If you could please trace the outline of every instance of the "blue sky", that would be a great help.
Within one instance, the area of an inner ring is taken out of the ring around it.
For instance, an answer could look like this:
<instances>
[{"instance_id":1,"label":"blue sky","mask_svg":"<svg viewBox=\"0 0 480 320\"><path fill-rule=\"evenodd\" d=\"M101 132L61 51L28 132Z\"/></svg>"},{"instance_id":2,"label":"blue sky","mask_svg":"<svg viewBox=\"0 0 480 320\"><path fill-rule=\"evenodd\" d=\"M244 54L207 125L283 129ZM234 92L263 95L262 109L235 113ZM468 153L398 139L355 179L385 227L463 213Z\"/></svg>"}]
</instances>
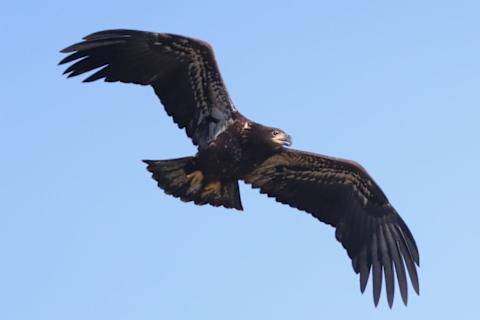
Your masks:
<instances>
[{"instance_id":1,"label":"blue sky","mask_svg":"<svg viewBox=\"0 0 480 320\"><path fill-rule=\"evenodd\" d=\"M3 3L0 12L1 39L0 174L0 319L318 319L322 318L403 319L469 319L478 314L480 219L475 201L479 199L480 41L480 4L476 1L297 1L233 2L197 1L86 1L76 2L51 1ZM361 296L357 278L341 245L334 238L334 230L301 212L278 204L241 184L244 212L185 204L160 192L139 160L175 158L194 154L195 148L167 116L150 88L106 83L81 84L79 79L65 80L56 64L63 56L57 51L94 31L119 27L184 34L211 42L230 93L240 112L257 121L282 128L293 136L295 148L352 159L363 164L380 185L415 235L421 254L420 280L421 295L416 297L410 287L409 307L404 308L397 292L394 308L390 311L383 294L378 309L373 306L370 285Z\"/></svg>"}]
</instances>

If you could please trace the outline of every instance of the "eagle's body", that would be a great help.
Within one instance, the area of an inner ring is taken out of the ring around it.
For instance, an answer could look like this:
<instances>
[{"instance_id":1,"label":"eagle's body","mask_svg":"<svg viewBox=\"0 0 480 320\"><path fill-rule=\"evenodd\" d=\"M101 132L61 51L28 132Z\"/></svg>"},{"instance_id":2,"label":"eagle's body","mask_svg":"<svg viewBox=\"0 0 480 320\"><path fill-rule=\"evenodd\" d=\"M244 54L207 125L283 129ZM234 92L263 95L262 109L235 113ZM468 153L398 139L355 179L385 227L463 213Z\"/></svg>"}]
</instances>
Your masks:
<instances>
[{"instance_id":1,"label":"eagle's body","mask_svg":"<svg viewBox=\"0 0 480 320\"><path fill-rule=\"evenodd\" d=\"M254 166L254 162L262 161L259 152L248 152L251 141L255 141L255 137L250 132L250 122L240 114L236 114L235 120L222 132L204 148L200 147L197 155L200 166L207 177L215 179L229 179L238 180Z\"/></svg>"},{"instance_id":2,"label":"eagle's body","mask_svg":"<svg viewBox=\"0 0 480 320\"><path fill-rule=\"evenodd\" d=\"M279 145L271 143L271 129L272 129L250 121L237 113L237 119L233 122L221 133L204 148L200 148L197 155L199 162L204 170L206 175L217 179L228 178L236 180L243 179L249 173L259 164L281 149ZM289 144L289 137L285 137L285 143Z\"/></svg>"},{"instance_id":3,"label":"eagle's body","mask_svg":"<svg viewBox=\"0 0 480 320\"><path fill-rule=\"evenodd\" d=\"M355 162L287 148L291 143L290 136L279 129L265 126L250 120L239 113L230 98L222 79L211 46L199 40L177 35L129 30L106 30L89 35L82 41L61 51L72 53L60 63L75 62L65 71L70 77L96 70L84 81L88 82L103 79L108 82L121 82L152 86L167 112L178 126L184 129L198 149L196 156L167 160L144 160L158 185L168 194L200 205L207 204L242 210L238 181L241 180L280 202L310 213L316 218L336 228L336 237L342 244L351 259L354 271L360 275L360 288L364 292L370 273L372 274L374 302L378 303L384 276L389 306L393 304L395 273L403 302L407 304L407 272L416 293L419 289L416 267L419 263L418 250L413 237L408 228L377 184L363 168Z\"/></svg>"}]
</instances>

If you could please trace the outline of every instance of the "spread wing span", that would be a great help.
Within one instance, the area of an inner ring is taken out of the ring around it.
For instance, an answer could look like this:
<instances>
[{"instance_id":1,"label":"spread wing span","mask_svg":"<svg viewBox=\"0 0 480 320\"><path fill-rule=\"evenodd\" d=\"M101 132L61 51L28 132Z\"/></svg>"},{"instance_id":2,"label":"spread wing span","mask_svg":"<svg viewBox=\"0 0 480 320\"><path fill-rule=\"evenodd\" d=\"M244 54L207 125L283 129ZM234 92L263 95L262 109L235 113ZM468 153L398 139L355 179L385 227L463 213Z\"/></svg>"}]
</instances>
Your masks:
<instances>
[{"instance_id":1,"label":"spread wing span","mask_svg":"<svg viewBox=\"0 0 480 320\"><path fill-rule=\"evenodd\" d=\"M377 306L380 297L383 275L385 279L387 297L390 307L393 303L394 291L394 273L396 273L401 295L405 305L407 301L407 288L406 269L410 277L413 288L418 294L419 290L418 278L415 264L419 266L419 256L417 247L413 237L408 228L379 187L363 168L355 162L289 149L269 158L244 179L245 181L277 201L310 213L316 218L336 228L336 237L342 244L351 259L354 271L360 275L360 289L364 292L370 273L372 273L374 302Z\"/></svg>"},{"instance_id":2,"label":"spread wing span","mask_svg":"<svg viewBox=\"0 0 480 320\"><path fill-rule=\"evenodd\" d=\"M187 134L192 140L195 145L205 145L219 133L231 120L231 115L236 111L227 92L219 71L212 48L206 43L199 40L172 34L147 32L121 29L96 32L85 37L84 41L65 48L61 52L71 54L61 61L60 64L75 62L64 71L70 77L79 75L94 70L96 71L83 81L88 82L103 79L108 82L121 82L152 86L168 113L180 128L185 128Z\"/></svg>"}]
</instances>

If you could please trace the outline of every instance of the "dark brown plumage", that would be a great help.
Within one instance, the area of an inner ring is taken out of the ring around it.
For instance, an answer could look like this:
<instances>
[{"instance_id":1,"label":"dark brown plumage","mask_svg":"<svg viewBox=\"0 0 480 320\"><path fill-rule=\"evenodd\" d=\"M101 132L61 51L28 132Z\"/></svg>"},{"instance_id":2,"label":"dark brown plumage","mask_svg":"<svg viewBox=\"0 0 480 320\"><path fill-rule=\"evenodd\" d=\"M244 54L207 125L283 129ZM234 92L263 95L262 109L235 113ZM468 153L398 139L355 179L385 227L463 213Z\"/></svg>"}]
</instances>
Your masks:
<instances>
[{"instance_id":1,"label":"dark brown plumage","mask_svg":"<svg viewBox=\"0 0 480 320\"><path fill-rule=\"evenodd\" d=\"M364 292L370 273L372 274L374 303L378 305L383 277L385 281L388 304L393 305L395 273L403 302L407 304L407 272L414 289L418 294L419 286L416 267L419 263L419 255L415 241L408 228L376 183L362 167L354 162L286 148L292 143L290 137L280 129L266 127L254 122L241 115L231 101L220 74L212 49L207 43L183 36L130 30L108 30L90 34L81 42L65 48L62 52L70 53L60 64L74 62L64 71L70 77L93 71L84 81L88 82L103 79L108 82L120 82L151 85L164 106L166 111L180 128L185 128L187 134L198 147L198 152L195 156L169 160L145 160L147 167L160 187L168 194L200 205L207 204L242 210L238 181L242 180L280 202L310 213L316 218L335 227L337 240L341 242L351 259L354 270L360 277L360 289Z\"/></svg>"}]
</instances>

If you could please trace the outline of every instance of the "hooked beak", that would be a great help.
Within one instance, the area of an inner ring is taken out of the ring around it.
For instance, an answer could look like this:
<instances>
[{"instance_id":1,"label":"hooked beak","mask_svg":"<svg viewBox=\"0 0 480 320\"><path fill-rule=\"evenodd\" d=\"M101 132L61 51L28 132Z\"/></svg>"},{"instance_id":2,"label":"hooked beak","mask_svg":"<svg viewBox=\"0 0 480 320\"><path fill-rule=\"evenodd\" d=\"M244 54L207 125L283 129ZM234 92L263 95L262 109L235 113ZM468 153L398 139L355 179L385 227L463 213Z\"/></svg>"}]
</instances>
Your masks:
<instances>
[{"instance_id":1,"label":"hooked beak","mask_svg":"<svg viewBox=\"0 0 480 320\"><path fill-rule=\"evenodd\" d=\"M292 145L292 139L290 135L284 133L280 133L273 137L273 141L276 143L287 147Z\"/></svg>"}]
</instances>

